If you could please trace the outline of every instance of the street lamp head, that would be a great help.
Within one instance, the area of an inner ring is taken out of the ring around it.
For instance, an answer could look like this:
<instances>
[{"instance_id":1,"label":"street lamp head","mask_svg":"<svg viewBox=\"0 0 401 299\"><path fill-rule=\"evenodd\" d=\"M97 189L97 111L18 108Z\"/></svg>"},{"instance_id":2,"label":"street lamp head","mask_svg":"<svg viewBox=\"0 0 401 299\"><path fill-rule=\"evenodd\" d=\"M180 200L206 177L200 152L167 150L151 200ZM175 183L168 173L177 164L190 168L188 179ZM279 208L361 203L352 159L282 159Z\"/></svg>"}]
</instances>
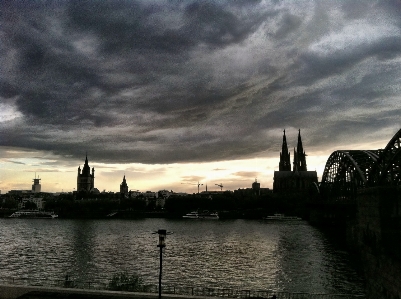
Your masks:
<instances>
[{"instance_id":1,"label":"street lamp head","mask_svg":"<svg viewBox=\"0 0 401 299\"><path fill-rule=\"evenodd\" d=\"M164 229L159 229L159 230L152 233L153 234L158 234L159 236L159 242L157 246L157 247L164 248L166 246L165 243L166 235L169 235L174 233L172 232L168 232Z\"/></svg>"},{"instance_id":2,"label":"street lamp head","mask_svg":"<svg viewBox=\"0 0 401 299\"><path fill-rule=\"evenodd\" d=\"M166 234L167 236L167 231L163 229L159 229L157 233L159 234L159 245L158 243L157 247L161 247L162 248L166 246L165 244Z\"/></svg>"}]
</instances>

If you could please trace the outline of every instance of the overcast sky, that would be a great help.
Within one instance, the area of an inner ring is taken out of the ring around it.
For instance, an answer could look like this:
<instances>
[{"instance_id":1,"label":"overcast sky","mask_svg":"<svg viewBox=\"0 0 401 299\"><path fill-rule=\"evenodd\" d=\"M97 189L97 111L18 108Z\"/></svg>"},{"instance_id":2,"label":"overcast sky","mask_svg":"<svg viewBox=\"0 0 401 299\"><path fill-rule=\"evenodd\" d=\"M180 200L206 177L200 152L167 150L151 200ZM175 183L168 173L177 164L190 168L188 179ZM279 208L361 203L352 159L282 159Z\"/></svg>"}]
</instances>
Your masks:
<instances>
[{"instance_id":1,"label":"overcast sky","mask_svg":"<svg viewBox=\"0 0 401 299\"><path fill-rule=\"evenodd\" d=\"M90 166L96 169L95 188L117 191L125 173L130 189L164 189L195 191L193 185L199 181L210 186L221 183L231 190L250 186L257 177L263 187L272 187L273 170L277 170L284 128L292 152L300 128L309 170L317 170L319 178L330 153L339 149L383 149L400 127L401 91L401 1L324 1L320 0L262 1L231 0L223 1L133 1L54 1L2 1L0 35L0 190L29 189L35 172L42 177L42 191L72 190L76 185L76 169L83 164L87 152Z\"/></svg>"}]
</instances>

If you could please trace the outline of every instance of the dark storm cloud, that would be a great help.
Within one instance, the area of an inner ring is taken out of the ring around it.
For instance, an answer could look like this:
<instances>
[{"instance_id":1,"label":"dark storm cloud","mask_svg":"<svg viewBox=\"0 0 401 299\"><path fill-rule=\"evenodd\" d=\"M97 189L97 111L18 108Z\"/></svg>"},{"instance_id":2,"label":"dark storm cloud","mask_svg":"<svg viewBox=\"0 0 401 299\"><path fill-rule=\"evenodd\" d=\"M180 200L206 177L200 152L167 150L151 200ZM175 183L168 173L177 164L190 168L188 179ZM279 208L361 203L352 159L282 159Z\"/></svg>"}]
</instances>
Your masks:
<instances>
[{"instance_id":1,"label":"dark storm cloud","mask_svg":"<svg viewBox=\"0 0 401 299\"><path fill-rule=\"evenodd\" d=\"M301 129L309 146L337 149L335 145L349 141L363 142L363 136L353 138L355 134L392 129L400 111L401 23L398 16L399 2L390 0L385 3L351 1L335 4L331 1L149 1L90 1L6 1L0 16L2 20L0 52L1 73L0 82L0 145L52 151L63 156L82 157L87 150L92 161L160 163L223 160L252 157L270 150L276 156L282 128Z\"/></svg>"},{"instance_id":2,"label":"dark storm cloud","mask_svg":"<svg viewBox=\"0 0 401 299\"><path fill-rule=\"evenodd\" d=\"M221 47L244 40L263 20L261 15L253 13L251 18L247 15L236 15L226 8L226 6L213 1L177 2L173 1L167 4L160 2L153 2L149 3L137 1L103 1L99 2L89 1L72 1L69 6L70 26L83 32L92 31L103 39L102 50L109 54L122 51L137 51L141 52L152 51L168 52L172 54L182 55L191 48L203 42L210 47ZM237 9L241 7L241 2L236 2ZM177 24L175 18L179 18L181 23ZM246 5L247 1L243 1L242 5Z\"/></svg>"}]
</instances>

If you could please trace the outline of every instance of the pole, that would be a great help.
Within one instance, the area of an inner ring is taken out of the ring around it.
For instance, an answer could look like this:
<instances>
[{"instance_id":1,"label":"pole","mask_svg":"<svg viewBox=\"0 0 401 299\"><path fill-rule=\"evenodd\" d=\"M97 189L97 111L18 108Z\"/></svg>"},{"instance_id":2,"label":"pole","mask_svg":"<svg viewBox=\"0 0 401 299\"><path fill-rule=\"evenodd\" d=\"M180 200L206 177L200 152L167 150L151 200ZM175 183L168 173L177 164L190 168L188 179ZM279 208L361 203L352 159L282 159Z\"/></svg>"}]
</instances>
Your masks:
<instances>
[{"instance_id":1,"label":"pole","mask_svg":"<svg viewBox=\"0 0 401 299\"><path fill-rule=\"evenodd\" d=\"M160 246L160 265L159 280L159 299L161 299L161 288L162 272L162 246Z\"/></svg>"}]
</instances>

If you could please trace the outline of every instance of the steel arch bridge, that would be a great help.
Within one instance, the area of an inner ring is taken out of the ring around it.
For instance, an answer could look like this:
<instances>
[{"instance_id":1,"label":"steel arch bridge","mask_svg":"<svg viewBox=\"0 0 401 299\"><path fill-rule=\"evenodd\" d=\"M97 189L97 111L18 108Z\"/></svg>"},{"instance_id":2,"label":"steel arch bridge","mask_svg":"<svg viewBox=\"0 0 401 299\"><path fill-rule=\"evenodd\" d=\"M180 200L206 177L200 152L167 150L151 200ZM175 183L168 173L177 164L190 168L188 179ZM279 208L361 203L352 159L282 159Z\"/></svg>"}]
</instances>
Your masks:
<instances>
[{"instance_id":1,"label":"steel arch bridge","mask_svg":"<svg viewBox=\"0 0 401 299\"><path fill-rule=\"evenodd\" d=\"M320 186L321 186L321 191L332 198L341 199L347 199L355 197L358 189L367 186L370 173L379 158L379 150L338 150L331 154L326 163Z\"/></svg>"},{"instance_id":2,"label":"steel arch bridge","mask_svg":"<svg viewBox=\"0 0 401 299\"><path fill-rule=\"evenodd\" d=\"M332 199L355 199L358 189L374 186L393 185L401 185L401 128L389 142L384 150L339 150L332 153L326 163L320 186L321 194Z\"/></svg>"},{"instance_id":3,"label":"steel arch bridge","mask_svg":"<svg viewBox=\"0 0 401 299\"><path fill-rule=\"evenodd\" d=\"M380 155L380 159L374 168L370 177L369 183L373 186L392 185L401 185L401 175L400 171L401 165L401 128L393 137L389 142L384 150L383 149Z\"/></svg>"}]
</instances>

